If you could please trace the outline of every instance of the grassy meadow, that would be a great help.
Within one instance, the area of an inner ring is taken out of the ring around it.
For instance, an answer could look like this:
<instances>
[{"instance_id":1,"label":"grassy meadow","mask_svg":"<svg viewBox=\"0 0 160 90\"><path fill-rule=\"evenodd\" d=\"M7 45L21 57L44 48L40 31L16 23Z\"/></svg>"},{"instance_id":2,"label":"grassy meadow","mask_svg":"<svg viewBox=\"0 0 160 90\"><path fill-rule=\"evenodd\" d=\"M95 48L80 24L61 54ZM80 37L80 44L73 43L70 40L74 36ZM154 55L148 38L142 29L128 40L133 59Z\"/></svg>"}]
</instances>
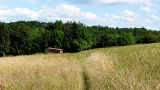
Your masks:
<instances>
[{"instance_id":1,"label":"grassy meadow","mask_svg":"<svg viewBox=\"0 0 160 90\"><path fill-rule=\"evenodd\" d=\"M160 43L153 44L136 45L130 46L115 47L105 48L100 48L81 52L77 53L52 54L51 53L47 54L38 54L26 56L4 57L0 58L0 86L2 86L4 90L160 90Z\"/></svg>"}]
</instances>

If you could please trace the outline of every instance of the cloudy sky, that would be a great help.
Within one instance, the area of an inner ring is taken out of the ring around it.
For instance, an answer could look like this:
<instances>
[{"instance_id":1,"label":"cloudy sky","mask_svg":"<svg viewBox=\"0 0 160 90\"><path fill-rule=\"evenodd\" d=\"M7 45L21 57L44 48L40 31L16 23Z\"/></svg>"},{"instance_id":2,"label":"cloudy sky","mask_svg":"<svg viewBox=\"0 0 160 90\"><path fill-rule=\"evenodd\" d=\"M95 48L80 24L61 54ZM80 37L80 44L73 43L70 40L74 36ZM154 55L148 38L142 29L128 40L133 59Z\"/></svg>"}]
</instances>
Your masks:
<instances>
[{"instance_id":1,"label":"cloudy sky","mask_svg":"<svg viewBox=\"0 0 160 90\"><path fill-rule=\"evenodd\" d=\"M0 21L5 22L12 22L22 20L33 20L49 22L53 22L56 20L63 20L64 22L69 21L79 21L86 24L87 25L105 25L113 27L145 27L151 29L160 29L160 0L0 0Z\"/></svg>"}]
</instances>

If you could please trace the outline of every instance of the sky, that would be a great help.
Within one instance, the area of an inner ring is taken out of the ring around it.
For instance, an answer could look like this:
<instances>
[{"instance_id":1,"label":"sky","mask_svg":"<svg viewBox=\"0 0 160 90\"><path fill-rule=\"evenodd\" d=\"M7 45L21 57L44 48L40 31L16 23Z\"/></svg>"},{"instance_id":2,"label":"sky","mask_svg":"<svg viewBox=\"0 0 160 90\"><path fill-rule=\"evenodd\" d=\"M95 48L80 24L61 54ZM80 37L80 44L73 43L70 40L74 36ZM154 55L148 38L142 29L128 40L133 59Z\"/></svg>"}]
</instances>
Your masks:
<instances>
[{"instance_id":1,"label":"sky","mask_svg":"<svg viewBox=\"0 0 160 90\"><path fill-rule=\"evenodd\" d=\"M27 21L32 21L34 20L44 22L54 22L57 20L61 20L64 22L70 21L74 21L83 23L87 25L100 25L112 27L122 27L120 28L127 27L144 27L149 29L160 30L160 0L0 0L0 22L12 22L24 20Z\"/></svg>"}]
</instances>

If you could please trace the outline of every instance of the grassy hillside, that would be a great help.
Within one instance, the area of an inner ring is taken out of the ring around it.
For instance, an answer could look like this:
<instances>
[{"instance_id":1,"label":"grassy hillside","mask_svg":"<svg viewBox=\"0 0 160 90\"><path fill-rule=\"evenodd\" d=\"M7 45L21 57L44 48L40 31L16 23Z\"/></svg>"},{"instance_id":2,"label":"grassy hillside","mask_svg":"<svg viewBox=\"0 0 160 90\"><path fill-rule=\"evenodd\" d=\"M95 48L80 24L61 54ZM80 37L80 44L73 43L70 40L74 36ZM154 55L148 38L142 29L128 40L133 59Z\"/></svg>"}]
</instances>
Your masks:
<instances>
[{"instance_id":1,"label":"grassy hillside","mask_svg":"<svg viewBox=\"0 0 160 90\"><path fill-rule=\"evenodd\" d=\"M160 90L160 44L156 44L138 45L132 46L116 47L96 49L77 53L53 54L39 54L27 56L8 57L0 58L0 86L3 86L4 90Z\"/></svg>"}]
</instances>

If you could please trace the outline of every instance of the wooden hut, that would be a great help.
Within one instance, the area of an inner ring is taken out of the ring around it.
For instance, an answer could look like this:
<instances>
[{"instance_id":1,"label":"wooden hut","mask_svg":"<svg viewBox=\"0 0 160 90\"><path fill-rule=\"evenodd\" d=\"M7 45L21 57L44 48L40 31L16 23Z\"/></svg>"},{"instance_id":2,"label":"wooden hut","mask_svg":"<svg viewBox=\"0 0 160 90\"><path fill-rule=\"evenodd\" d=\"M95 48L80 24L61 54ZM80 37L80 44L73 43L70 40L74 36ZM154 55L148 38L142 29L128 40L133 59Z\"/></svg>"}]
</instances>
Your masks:
<instances>
[{"instance_id":1,"label":"wooden hut","mask_svg":"<svg viewBox=\"0 0 160 90\"><path fill-rule=\"evenodd\" d=\"M58 53L62 54L60 53L63 53L63 49L55 48L48 48L47 47L46 52Z\"/></svg>"}]
</instances>

